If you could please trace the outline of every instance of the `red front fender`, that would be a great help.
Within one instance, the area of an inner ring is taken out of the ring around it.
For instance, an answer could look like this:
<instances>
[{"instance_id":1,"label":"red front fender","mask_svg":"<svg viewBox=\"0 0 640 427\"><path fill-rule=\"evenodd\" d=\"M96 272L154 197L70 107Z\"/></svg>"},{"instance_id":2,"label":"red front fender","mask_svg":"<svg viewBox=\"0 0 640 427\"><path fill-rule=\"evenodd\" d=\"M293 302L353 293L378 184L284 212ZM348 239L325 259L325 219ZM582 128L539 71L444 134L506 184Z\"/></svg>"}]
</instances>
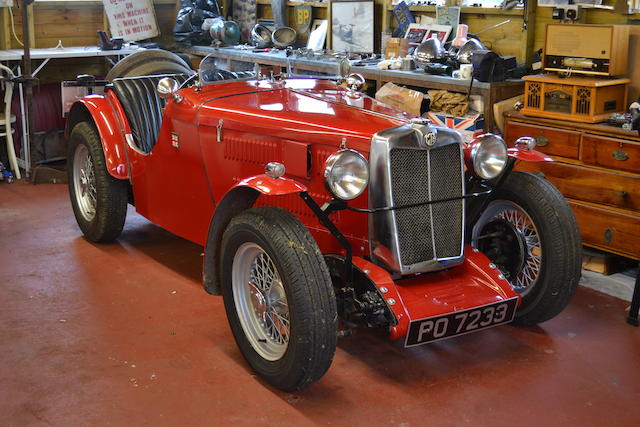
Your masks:
<instances>
[{"instance_id":1,"label":"red front fender","mask_svg":"<svg viewBox=\"0 0 640 427\"><path fill-rule=\"evenodd\" d=\"M305 186L289 178L272 178L262 174L242 180L227 191L216 207L209 231L205 247L203 278L205 289L210 293L216 295L221 294L219 271L218 271L220 247L223 233L232 218L244 210L251 208L260 194L276 196L304 192L308 190Z\"/></svg>"},{"instance_id":2,"label":"red front fender","mask_svg":"<svg viewBox=\"0 0 640 427\"><path fill-rule=\"evenodd\" d=\"M101 141L105 158L105 163L109 174L115 178L120 179L128 179L128 170L125 149L125 142L121 130L121 126L112 104L105 96L97 95L90 95L75 102L71 108L67 124L66 135L68 137L74 126L78 123L83 121L92 120L98 131Z\"/></svg>"},{"instance_id":3,"label":"red front fender","mask_svg":"<svg viewBox=\"0 0 640 427\"><path fill-rule=\"evenodd\" d=\"M508 148L508 156L519 160L531 162L553 162L554 160L550 157L541 152L534 150L528 150L517 148Z\"/></svg>"},{"instance_id":4,"label":"red front fender","mask_svg":"<svg viewBox=\"0 0 640 427\"><path fill-rule=\"evenodd\" d=\"M233 191L236 187L249 187L254 189L264 195L277 196L298 193L307 191L306 186L292 179L283 177L279 178L272 178L264 174L259 175L244 179L234 186L229 192Z\"/></svg>"}]
</instances>

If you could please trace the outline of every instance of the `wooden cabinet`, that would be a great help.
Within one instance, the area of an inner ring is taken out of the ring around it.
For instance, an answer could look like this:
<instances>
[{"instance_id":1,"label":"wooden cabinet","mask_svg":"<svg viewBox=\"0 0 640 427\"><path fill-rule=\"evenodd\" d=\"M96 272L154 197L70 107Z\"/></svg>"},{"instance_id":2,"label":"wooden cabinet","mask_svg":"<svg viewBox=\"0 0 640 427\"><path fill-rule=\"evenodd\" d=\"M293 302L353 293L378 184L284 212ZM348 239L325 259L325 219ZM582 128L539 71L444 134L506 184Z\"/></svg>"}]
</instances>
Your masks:
<instances>
[{"instance_id":1,"label":"wooden cabinet","mask_svg":"<svg viewBox=\"0 0 640 427\"><path fill-rule=\"evenodd\" d=\"M545 127L526 123L512 122L505 130L505 136L507 140L515 141L519 136L530 136L536 139L537 150L553 156L560 156L577 159L579 155L580 133L575 131Z\"/></svg>"},{"instance_id":2,"label":"wooden cabinet","mask_svg":"<svg viewBox=\"0 0 640 427\"><path fill-rule=\"evenodd\" d=\"M630 132L606 125L588 124L530 117L517 113L506 114L505 127L505 140L509 146L513 146L514 141L521 136L533 136L538 142L537 149L552 156L556 162L532 163L518 162L515 169L534 173L550 181L564 194L575 214L581 231L583 244L636 259L640 259L640 139L637 132Z\"/></svg>"},{"instance_id":3,"label":"wooden cabinet","mask_svg":"<svg viewBox=\"0 0 640 427\"><path fill-rule=\"evenodd\" d=\"M639 173L640 171L640 142L634 142L585 134L582 139L582 147L581 160L587 163L605 167Z\"/></svg>"}]
</instances>

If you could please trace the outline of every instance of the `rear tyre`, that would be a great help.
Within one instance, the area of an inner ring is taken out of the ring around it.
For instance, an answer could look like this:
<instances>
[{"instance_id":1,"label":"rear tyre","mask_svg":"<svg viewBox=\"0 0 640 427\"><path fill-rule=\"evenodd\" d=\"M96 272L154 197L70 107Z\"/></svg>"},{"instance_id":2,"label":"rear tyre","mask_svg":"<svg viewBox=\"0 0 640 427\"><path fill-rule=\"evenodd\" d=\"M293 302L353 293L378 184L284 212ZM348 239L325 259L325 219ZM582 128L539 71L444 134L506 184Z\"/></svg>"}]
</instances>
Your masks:
<instances>
[{"instance_id":1,"label":"rear tyre","mask_svg":"<svg viewBox=\"0 0 640 427\"><path fill-rule=\"evenodd\" d=\"M171 74L192 74L194 73L190 66L179 56L171 52L158 49L152 49L150 50L144 50L128 56L117 63L107 74L106 80L111 81L116 78L143 76L148 75Z\"/></svg>"},{"instance_id":2,"label":"rear tyre","mask_svg":"<svg viewBox=\"0 0 640 427\"><path fill-rule=\"evenodd\" d=\"M522 325L534 325L553 318L567 306L576 290L581 272L581 244L579 230L573 213L560 192L550 183L532 174L513 171L500 188L492 194L492 200L472 229L472 244L490 258L498 267L513 287L522 297L522 303L517 312L514 323Z\"/></svg>"},{"instance_id":3,"label":"rear tyre","mask_svg":"<svg viewBox=\"0 0 640 427\"><path fill-rule=\"evenodd\" d=\"M336 347L336 303L329 272L319 249L306 228L291 213L275 207L260 207L245 211L231 221L223 236L221 262L222 293L229 323L239 349L253 369L272 386L287 391L298 390L318 380L329 369Z\"/></svg>"},{"instance_id":4,"label":"rear tyre","mask_svg":"<svg viewBox=\"0 0 640 427\"><path fill-rule=\"evenodd\" d=\"M68 148L68 183L71 202L76 220L82 232L89 241L96 242L108 242L116 239L121 233L126 216L128 183L114 178L108 174L105 164L104 154L98 132L90 122L80 122L73 129L71 133Z\"/></svg>"}]
</instances>

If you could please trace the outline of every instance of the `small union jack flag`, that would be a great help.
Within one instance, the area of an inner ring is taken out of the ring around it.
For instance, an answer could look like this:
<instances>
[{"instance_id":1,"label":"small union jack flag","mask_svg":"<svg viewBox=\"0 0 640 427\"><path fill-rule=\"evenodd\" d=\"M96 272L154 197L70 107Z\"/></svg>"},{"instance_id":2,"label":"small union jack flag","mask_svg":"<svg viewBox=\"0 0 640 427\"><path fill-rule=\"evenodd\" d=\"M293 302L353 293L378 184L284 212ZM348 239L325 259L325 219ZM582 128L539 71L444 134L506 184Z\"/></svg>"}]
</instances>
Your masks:
<instances>
[{"instance_id":1,"label":"small union jack flag","mask_svg":"<svg viewBox=\"0 0 640 427\"><path fill-rule=\"evenodd\" d=\"M464 141L468 142L476 136L483 133L484 124L484 120L481 114L471 114L461 117L450 116L443 113L438 113L430 112L426 114L430 120L437 126L442 126L459 131L462 136Z\"/></svg>"}]
</instances>

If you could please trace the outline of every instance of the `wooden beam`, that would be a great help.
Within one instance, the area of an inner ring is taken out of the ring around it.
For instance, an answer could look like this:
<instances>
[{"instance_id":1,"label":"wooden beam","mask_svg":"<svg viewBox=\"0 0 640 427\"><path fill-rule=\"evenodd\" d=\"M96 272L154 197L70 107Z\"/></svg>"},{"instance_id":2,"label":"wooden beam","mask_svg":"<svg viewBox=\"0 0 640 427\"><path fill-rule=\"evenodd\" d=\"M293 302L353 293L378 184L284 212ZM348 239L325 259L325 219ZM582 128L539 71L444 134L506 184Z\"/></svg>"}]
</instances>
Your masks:
<instances>
[{"instance_id":1,"label":"wooden beam","mask_svg":"<svg viewBox=\"0 0 640 427\"><path fill-rule=\"evenodd\" d=\"M9 8L5 7L0 9L1 10L0 19L0 49L6 50L11 48L11 23L9 14L10 12Z\"/></svg>"},{"instance_id":2,"label":"wooden beam","mask_svg":"<svg viewBox=\"0 0 640 427\"><path fill-rule=\"evenodd\" d=\"M523 22L523 34L521 38L521 49L522 57L527 65L531 65L532 52L534 48L536 25L536 20L537 0L526 0L527 3L524 11Z\"/></svg>"},{"instance_id":3,"label":"wooden beam","mask_svg":"<svg viewBox=\"0 0 640 427\"><path fill-rule=\"evenodd\" d=\"M35 37L35 32L34 11L34 7L33 3L28 6L27 10L28 18L28 30L31 36L31 40L30 47L32 49L37 47Z\"/></svg>"},{"instance_id":4,"label":"wooden beam","mask_svg":"<svg viewBox=\"0 0 640 427\"><path fill-rule=\"evenodd\" d=\"M110 38L111 36L111 35L108 17L103 7L102 18L103 31L105 31Z\"/></svg>"}]
</instances>

